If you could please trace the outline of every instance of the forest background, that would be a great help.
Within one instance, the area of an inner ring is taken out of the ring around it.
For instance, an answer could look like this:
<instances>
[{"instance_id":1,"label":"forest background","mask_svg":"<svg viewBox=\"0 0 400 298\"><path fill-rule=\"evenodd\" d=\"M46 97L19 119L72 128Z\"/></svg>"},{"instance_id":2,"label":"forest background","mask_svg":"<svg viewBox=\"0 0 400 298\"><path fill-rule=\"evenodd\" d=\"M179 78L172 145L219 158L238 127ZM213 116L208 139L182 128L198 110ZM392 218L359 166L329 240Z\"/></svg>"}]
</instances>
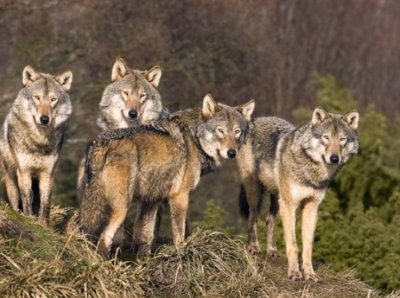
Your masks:
<instances>
[{"instance_id":1,"label":"forest background","mask_svg":"<svg viewBox=\"0 0 400 298\"><path fill-rule=\"evenodd\" d=\"M301 124L309 120L313 107L320 105L333 112L361 111L360 135L361 153L342 169L322 205L316 235L315 260L329 265L337 271L354 270L357 276L371 285L386 291L400 289L400 163L398 150L400 143L400 19L400 2L395 0L272 0L254 1L226 0L119 1L1 0L0 8L0 120L4 118L21 86L21 74L24 66L30 64L42 72L57 73L69 68L74 74L71 96L74 110L56 176L53 203L63 206L77 206L76 181L78 162L83 155L86 141L98 133L95 122L102 92L110 80L112 65L116 57L123 57L131 68L145 69L159 63L163 72L159 89L165 106L172 111L199 106L204 95L209 93L222 102L235 105L252 98L256 100L255 116L275 115ZM191 219L197 225L246 237L246 222L240 218L238 205L239 179L235 162L226 162L223 167L203 178L198 188L191 196ZM265 225L260 221L260 235L265 250ZM168 217L164 216L162 233L169 234ZM279 249L284 252L282 233L279 228ZM269 201L265 199L264 212Z\"/></svg>"}]
</instances>

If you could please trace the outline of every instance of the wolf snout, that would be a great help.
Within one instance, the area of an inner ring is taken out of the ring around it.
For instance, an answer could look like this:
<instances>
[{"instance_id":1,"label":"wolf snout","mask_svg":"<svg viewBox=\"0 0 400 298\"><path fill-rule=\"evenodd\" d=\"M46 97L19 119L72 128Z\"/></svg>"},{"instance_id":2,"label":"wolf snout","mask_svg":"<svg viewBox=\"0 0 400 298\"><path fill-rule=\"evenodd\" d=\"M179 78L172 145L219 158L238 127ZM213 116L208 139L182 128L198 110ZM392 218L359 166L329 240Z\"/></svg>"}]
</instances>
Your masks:
<instances>
[{"instance_id":1,"label":"wolf snout","mask_svg":"<svg viewBox=\"0 0 400 298\"><path fill-rule=\"evenodd\" d=\"M338 163L340 159L338 155L334 154L333 153L330 157L330 161L332 164L336 164Z\"/></svg>"},{"instance_id":2,"label":"wolf snout","mask_svg":"<svg viewBox=\"0 0 400 298\"><path fill-rule=\"evenodd\" d=\"M235 158L236 156L236 150L234 149L229 149L227 152L227 156L231 159Z\"/></svg>"},{"instance_id":3,"label":"wolf snout","mask_svg":"<svg viewBox=\"0 0 400 298\"><path fill-rule=\"evenodd\" d=\"M50 118L48 116L44 115L43 114L40 118L40 123L44 125L45 125L49 124L50 120Z\"/></svg>"},{"instance_id":4,"label":"wolf snout","mask_svg":"<svg viewBox=\"0 0 400 298\"><path fill-rule=\"evenodd\" d=\"M130 119L136 119L138 115L138 112L135 110L131 109L130 111L129 109L128 115Z\"/></svg>"}]
</instances>

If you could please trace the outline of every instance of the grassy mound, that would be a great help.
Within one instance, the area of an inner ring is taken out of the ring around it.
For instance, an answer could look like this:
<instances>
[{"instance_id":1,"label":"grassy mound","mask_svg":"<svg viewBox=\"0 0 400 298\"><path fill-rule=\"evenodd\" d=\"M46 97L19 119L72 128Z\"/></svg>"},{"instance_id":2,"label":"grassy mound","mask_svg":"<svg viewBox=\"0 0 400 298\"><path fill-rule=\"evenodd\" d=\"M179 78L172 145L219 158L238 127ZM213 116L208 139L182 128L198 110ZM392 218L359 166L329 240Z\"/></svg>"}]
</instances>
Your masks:
<instances>
[{"instance_id":1,"label":"grassy mound","mask_svg":"<svg viewBox=\"0 0 400 298\"><path fill-rule=\"evenodd\" d=\"M0 255L0 297L136 297L143 296L142 286L140 278L140 268L134 267L128 263L115 260L105 261L94 252L94 247L78 234L61 235L50 229L37 224L34 219L25 217L1 205ZM11 231L2 227L14 227Z\"/></svg>"},{"instance_id":2,"label":"grassy mound","mask_svg":"<svg viewBox=\"0 0 400 298\"><path fill-rule=\"evenodd\" d=\"M93 246L78 233L74 221L76 217L74 209L52 209L52 228L47 228L40 225L33 219L25 217L0 204L0 297L146 297L160 296L165 297L195 297L199 296L216 297L374 297L379 295L350 275L337 275L323 267L317 268L323 280L319 283L289 281L286 276L286 260L282 258L267 260L262 257L253 258L247 254L243 242L232 239L222 233L207 231L197 231L179 247L165 246L159 248L153 256L130 262L114 259L107 262L97 255Z\"/></svg>"}]
</instances>

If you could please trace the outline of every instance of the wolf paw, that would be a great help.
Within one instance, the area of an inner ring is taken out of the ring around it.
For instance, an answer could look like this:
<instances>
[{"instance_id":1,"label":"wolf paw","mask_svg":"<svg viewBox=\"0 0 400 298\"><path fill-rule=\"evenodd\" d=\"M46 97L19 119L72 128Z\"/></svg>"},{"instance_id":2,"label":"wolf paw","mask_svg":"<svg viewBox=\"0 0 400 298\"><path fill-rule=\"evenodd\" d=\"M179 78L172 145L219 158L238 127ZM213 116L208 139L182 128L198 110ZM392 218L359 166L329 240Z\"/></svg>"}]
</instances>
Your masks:
<instances>
[{"instance_id":1,"label":"wolf paw","mask_svg":"<svg viewBox=\"0 0 400 298\"><path fill-rule=\"evenodd\" d=\"M133 250L137 257L142 258L140 257L144 257L150 255L151 251L151 248L149 244L145 243L135 243L133 246Z\"/></svg>"},{"instance_id":2,"label":"wolf paw","mask_svg":"<svg viewBox=\"0 0 400 298\"><path fill-rule=\"evenodd\" d=\"M280 255L277 249L271 249L267 251L267 256L271 258L275 258L280 257Z\"/></svg>"},{"instance_id":3,"label":"wolf paw","mask_svg":"<svg viewBox=\"0 0 400 298\"><path fill-rule=\"evenodd\" d=\"M256 255L256 254L260 254L261 250L259 244L257 243L251 243L253 244L249 244L248 248L248 252L251 254Z\"/></svg>"},{"instance_id":4,"label":"wolf paw","mask_svg":"<svg viewBox=\"0 0 400 298\"><path fill-rule=\"evenodd\" d=\"M110 250L108 249L103 241L100 241L98 245L97 250L100 255L106 259L109 259L110 257Z\"/></svg>"},{"instance_id":5,"label":"wolf paw","mask_svg":"<svg viewBox=\"0 0 400 298\"><path fill-rule=\"evenodd\" d=\"M289 279L295 281L302 280L303 278L303 276L301 272L297 270L291 270L288 275Z\"/></svg>"},{"instance_id":6,"label":"wolf paw","mask_svg":"<svg viewBox=\"0 0 400 298\"><path fill-rule=\"evenodd\" d=\"M308 274L309 273L304 273L304 279L306 280L310 280L315 282L319 282L320 280L319 276L318 275L314 273Z\"/></svg>"}]
</instances>

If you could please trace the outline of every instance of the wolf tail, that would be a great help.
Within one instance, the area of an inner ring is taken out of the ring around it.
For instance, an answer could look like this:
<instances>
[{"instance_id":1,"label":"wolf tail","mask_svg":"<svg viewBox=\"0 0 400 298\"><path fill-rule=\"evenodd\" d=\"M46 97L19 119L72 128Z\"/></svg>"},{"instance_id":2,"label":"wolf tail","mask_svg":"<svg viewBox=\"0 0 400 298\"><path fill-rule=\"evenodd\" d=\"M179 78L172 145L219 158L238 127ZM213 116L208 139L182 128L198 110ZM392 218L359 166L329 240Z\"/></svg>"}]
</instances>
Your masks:
<instances>
[{"instance_id":1,"label":"wolf tail","mask_svg":"<svg viewBox=\"0 0 400 298\"><path fill-rule=\"evenodd\" d=\"M80 183L79 187L80 207L80 219L81 229L92 242L96 242L107 221L107 217L110 212L106 209L110 209L107 203L102 185L99 177L99 173L104 165L106 157L106 153L96 146L97 145L92 143L88 145L85 166L85 172L84 177Z\"/></svg>"}]
</instances>

